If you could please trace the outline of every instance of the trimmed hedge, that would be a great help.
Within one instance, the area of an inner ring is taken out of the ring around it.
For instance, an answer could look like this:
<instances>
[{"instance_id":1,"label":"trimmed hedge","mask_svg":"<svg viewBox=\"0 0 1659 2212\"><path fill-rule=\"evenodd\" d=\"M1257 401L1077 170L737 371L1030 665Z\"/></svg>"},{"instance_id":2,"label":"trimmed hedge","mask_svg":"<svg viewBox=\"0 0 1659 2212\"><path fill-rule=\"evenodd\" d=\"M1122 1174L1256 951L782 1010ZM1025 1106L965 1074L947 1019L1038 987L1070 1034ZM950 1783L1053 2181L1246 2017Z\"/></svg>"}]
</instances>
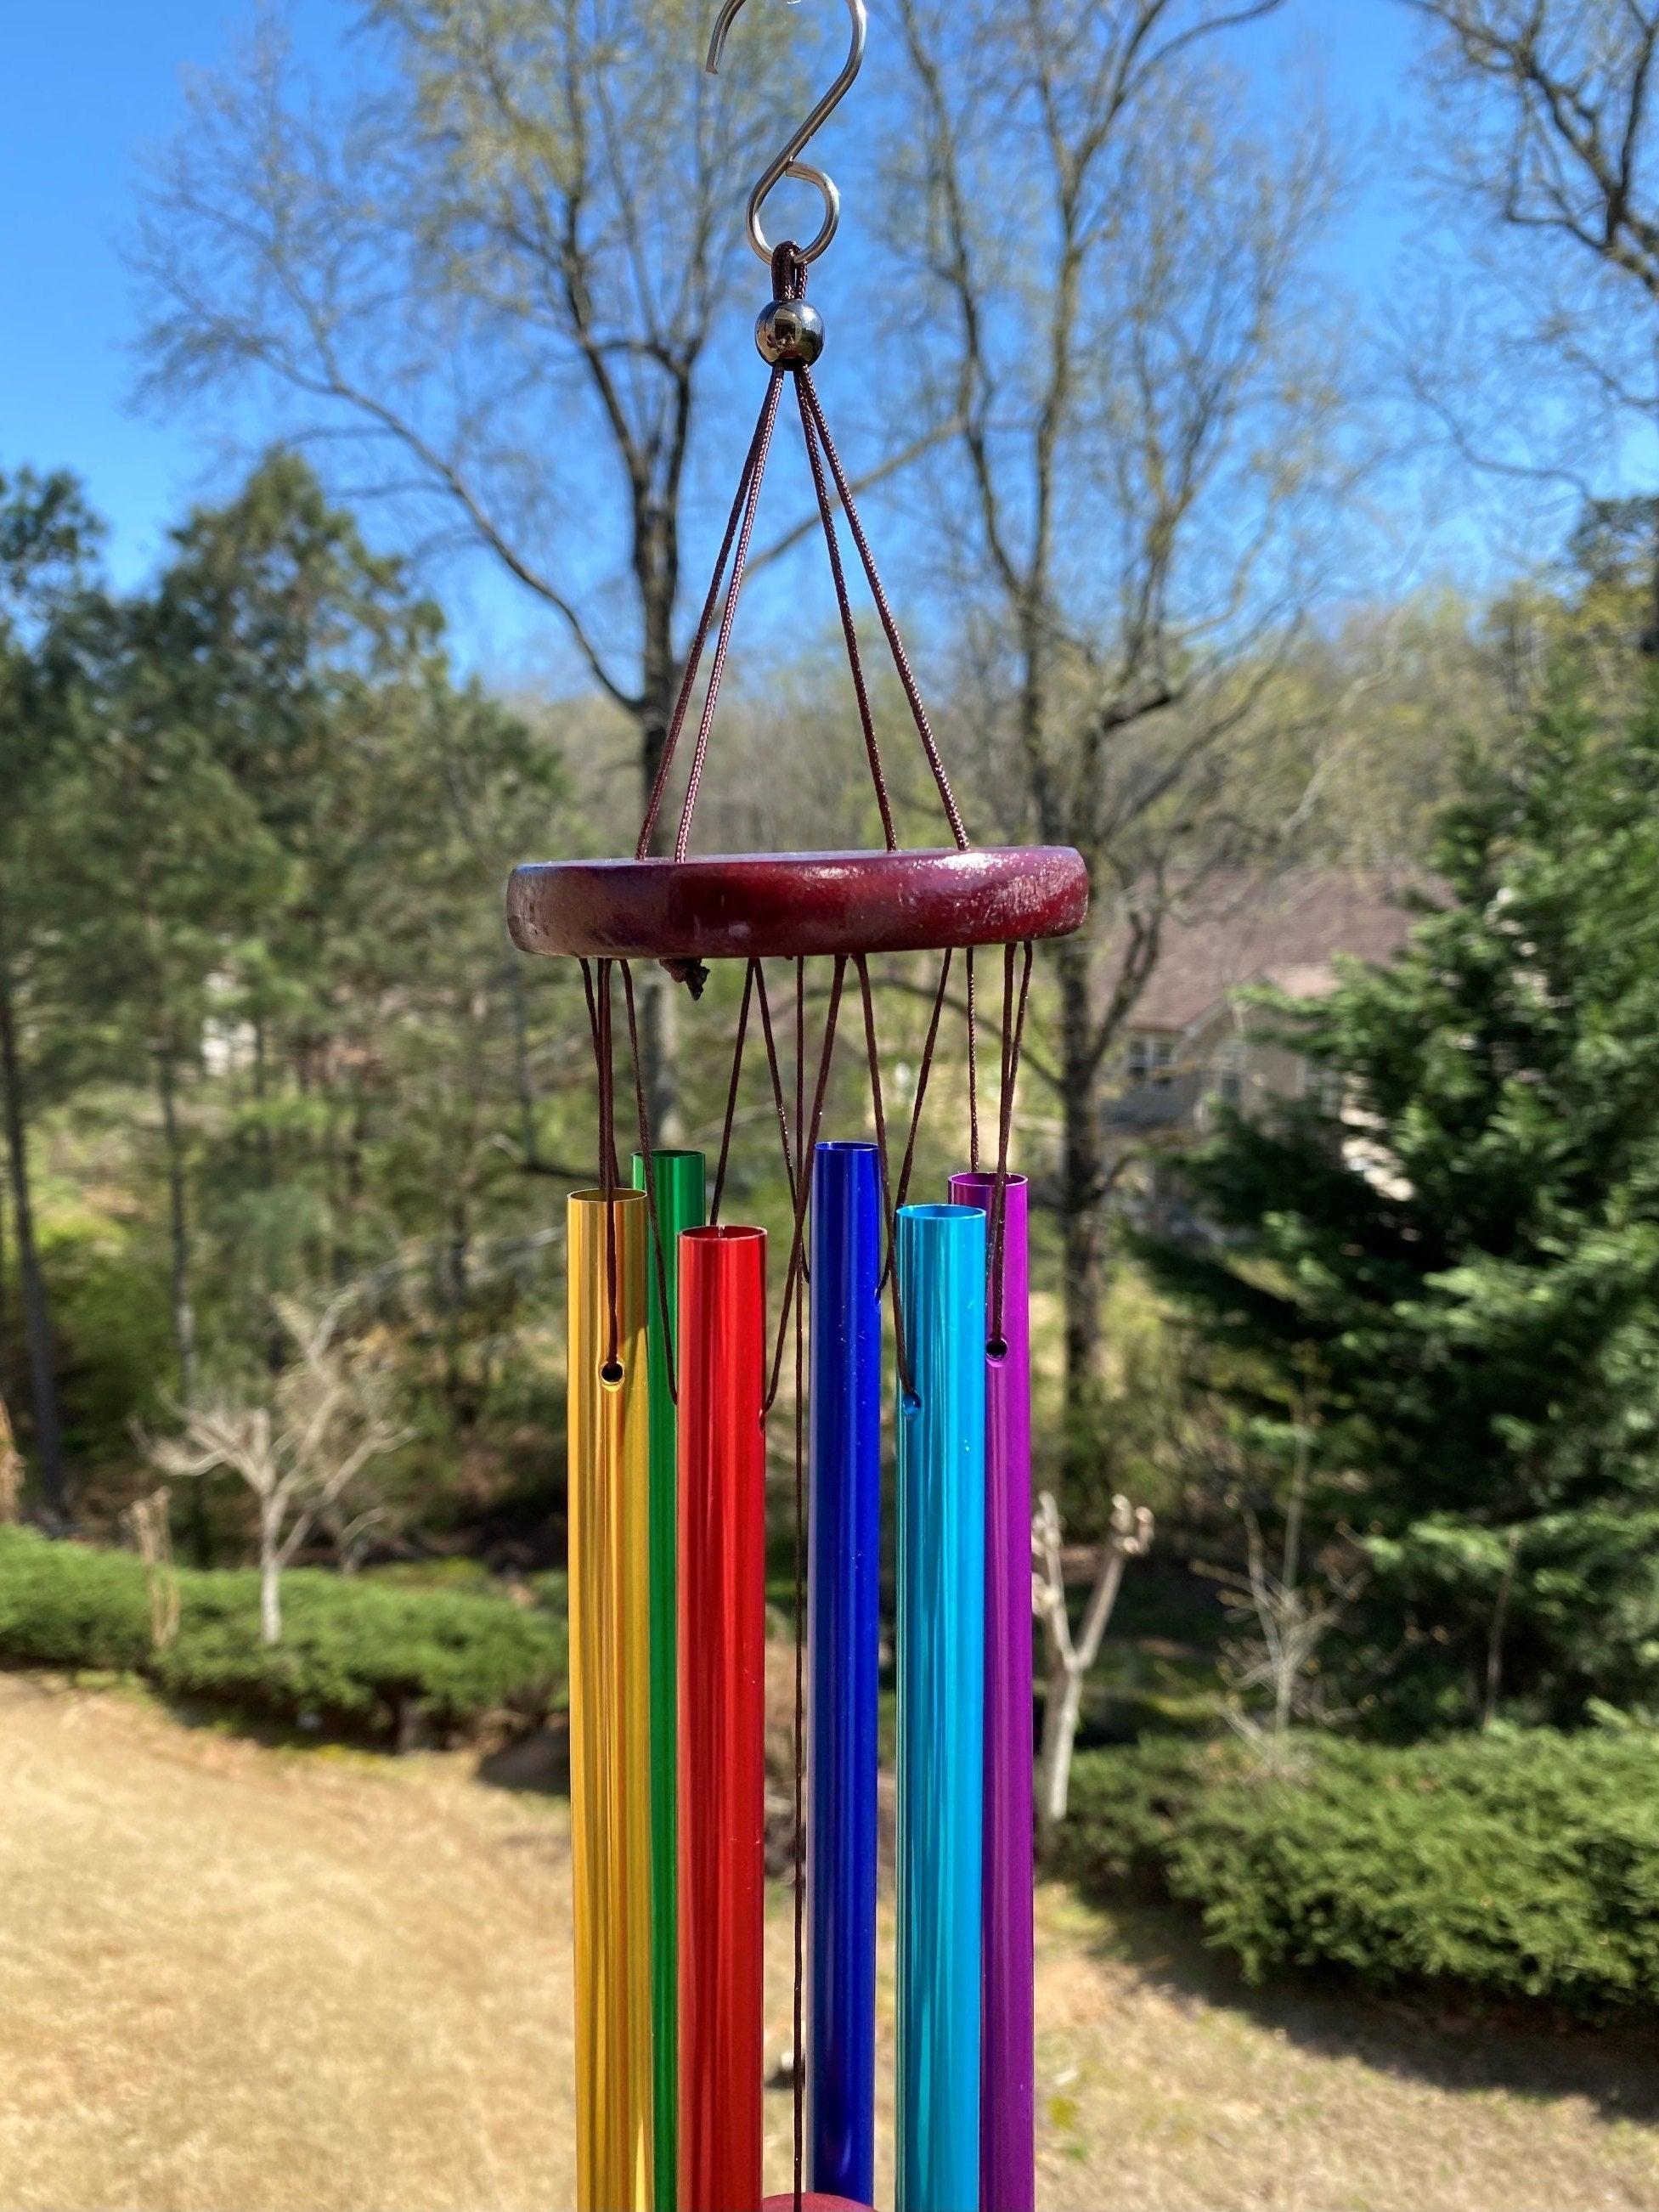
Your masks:
<instances>
[{"instance_id":1,"label":"trimmed hedge","mask_svg":"<svg viewBox=\"0 0 1659 2212\"><path fill-rule=\"evenodd\" d=\"M1069 1816L1055 1840L1054 1869L1088 1887L1168 1894L1168 1863L1177 1833L1200 1796L1238 1778L1243 1764L1230 1741L1148 1735L1132 1746L1083 1752L1074 1757L1069 1788Z\"/></svg>"},{"instance_id":2,"label":"trimmed hedge","mask_svg":"<svg viewBox=\"0 0 1659 2212\"><path fill-rule=\"evenodd\" d=\"M149 1651L149 1614L143 1565L130 1554L47 1540L31 1530L0 1526L0 1658L9 1663L129 1672L143 1665Z\"/></svg>"},{"instance_id":3,"label":"trimmed hedge","mask_svg":"<svg viewBox=\"0 0 1659 2212\"><path fill-rule=\"evenodd\" d=\"M257 1573L179 1570L180 1620L177 1640L164 1652L151 1651L144 1570L133 1555L44 1539L31 1530L0 1528L0 1663L141 1672L168 1692L219 1701L289 1723L305 1719L376 1738L396 1733L414 1713L441 1731L461 1730L495 1713L535 1723L563 1702L566 1644L562 1622L545 1612L525 1610L499 1597L391 1587L314 1570L293 1570L283 1577L283 1641L271 1648L260 1643Z\"/></svg>"},{"instance_id":4,"label":"trimmed hedge","mask_svg":"<svg viewBox=\"0 0 1659 2212\"><path fill-rule=\"evenodd\" d=\"M1159 1880L1170 1895L1200 1907L1209 1941L1235 1954L1252 1981L1284 1966L1336 1966L1374 1984L1445 1979L1507 1996L1543 1997L1581 2011L1659 2003L1659 1740L1644 1734L1571 1735L1540 1730L1455 1739L1400 1751L1326 1740L1311 1742L1297 1779L1267 1779L1235 1747L1155 1742L1079 1758L1062 1869L1097 1885Z\"/></svg>"}]
</instances>

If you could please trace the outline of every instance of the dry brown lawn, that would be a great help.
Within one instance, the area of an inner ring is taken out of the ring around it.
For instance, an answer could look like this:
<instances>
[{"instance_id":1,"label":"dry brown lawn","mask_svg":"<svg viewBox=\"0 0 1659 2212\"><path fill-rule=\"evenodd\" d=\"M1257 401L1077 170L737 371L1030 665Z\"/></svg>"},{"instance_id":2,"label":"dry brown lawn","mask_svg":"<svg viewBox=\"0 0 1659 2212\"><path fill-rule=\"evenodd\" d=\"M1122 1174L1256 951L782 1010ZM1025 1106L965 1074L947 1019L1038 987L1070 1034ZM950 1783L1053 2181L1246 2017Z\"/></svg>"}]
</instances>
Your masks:
<instances>
[{"instance_id":1,"label":"dry brown lawn","mask_svg":"<svg viewBox=\"0 0 1659 2212\"><path fill-rule=\"evenodd\" d=\"M0 2205L7 2212L404 2212L404 2208L566 2208L572 2201L568 1818L557 1798L483 1785L461 1756L390 1759L271 1747L179 1722L122 1693L79 1691L0 1677ZM1040 1902L1041 2202L1054 2208L1446 2208L1659 2207L1659 2038L1522 2031L1297 1991L1249 1996L1168 1916L1103 1917L1054 1890ZM775 2051L787 2040L789 1913L781 1899L771 1927ZM772 2185L787 2179L791 2102L781 2090L768 2096Z\"/></svg>"}]
</instances>

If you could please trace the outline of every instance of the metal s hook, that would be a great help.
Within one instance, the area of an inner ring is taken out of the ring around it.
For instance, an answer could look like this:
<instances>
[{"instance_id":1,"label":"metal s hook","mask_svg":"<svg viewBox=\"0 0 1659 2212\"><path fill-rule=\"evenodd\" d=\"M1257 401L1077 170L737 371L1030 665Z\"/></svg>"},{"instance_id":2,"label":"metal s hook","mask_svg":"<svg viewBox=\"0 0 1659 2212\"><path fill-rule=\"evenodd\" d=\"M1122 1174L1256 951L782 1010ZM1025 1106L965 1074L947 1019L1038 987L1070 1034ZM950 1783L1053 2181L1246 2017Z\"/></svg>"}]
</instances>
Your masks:
<instances>
[{"instance_id":1,"label":"metal s hook","mask_svg":"<svg viewBox=\"0 0 1659 2212\"><path fill-rule=\"evenodd\" d=\"M848 59L837 79L764 172L750 195L747 212L747 232L752 249L762 260L769 264L773 251L760 224L760 213L763 202L786 175L815 185L823 199L826 216L815 240L799 251L802 260L810 264L823 252L835 237L840 221L840 195L836 184L824 173L799 158L853 86L862 67L867 30L866 0L846 0L853 25L853 40ZM708 73L718 75L728 32L745 0L724 0L713 32L705 66Z\"/></svg>"}]
</instances>

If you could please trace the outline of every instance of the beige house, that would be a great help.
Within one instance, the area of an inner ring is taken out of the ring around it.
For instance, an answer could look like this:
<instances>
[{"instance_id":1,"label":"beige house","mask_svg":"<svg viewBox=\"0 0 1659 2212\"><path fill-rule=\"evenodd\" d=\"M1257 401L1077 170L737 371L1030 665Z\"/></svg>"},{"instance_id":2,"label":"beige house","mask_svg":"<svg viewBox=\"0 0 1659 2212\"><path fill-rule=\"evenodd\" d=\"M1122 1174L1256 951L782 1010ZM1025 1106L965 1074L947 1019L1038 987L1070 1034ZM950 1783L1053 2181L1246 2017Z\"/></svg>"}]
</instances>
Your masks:
<instances>
[{"instance_id":1,"label":"beige house","mask_svg":"<svg viewBox=\"0 0 1659 2212\"><path fill-rule=\"evenodd\" d=\"M1318 1000L1334 988L1340 955L1381 963L1395 957L1412 924L1405 897L1423 881L1404 874L1303 869L1269 878L1233 872L1207 883L1190 909L1166 922L1158 965L1124 1035L1118 1070L1120 1088L1104 1109L1108 1130L1125 1141L1164 1140L1176 1146L1203 1134L1222 1102L1251 1114L1273 1100L1306 1097L1311 1084L1329 1082L1300 1056L1262 1034L1272 1024L1242 1000L1249 986L1271 985L1300 1000ZM1340 1111L1340 1099L1330 1097L1328 1109Z\"/></svg>"}]
</instances>

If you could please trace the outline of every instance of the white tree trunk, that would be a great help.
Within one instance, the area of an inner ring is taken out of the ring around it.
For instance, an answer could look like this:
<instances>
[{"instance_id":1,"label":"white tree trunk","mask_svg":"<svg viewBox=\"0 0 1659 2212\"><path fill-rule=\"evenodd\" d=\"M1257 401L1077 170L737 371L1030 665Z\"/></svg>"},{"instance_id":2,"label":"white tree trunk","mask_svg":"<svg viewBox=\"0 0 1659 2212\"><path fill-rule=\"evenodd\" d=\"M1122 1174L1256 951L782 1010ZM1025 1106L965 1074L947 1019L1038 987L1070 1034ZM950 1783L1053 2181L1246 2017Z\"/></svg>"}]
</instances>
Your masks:
<instances>
[{"instance_id":1,"label":"white tree trunk","mask_svg":"<svg viewBox=\"0 0 1659 2212\"><path fill-rule=\"evenodd\" d=\"M264 1528L261 1535L260 1557L260 1607L262 1642L273 1646L281 1641L280 1579L281 1560L274 1528Z\"/></svg>"},{"instance_id":2,"label":"white tree trunk","mask_svg":"<svg viewBox=\"0 0 1659 2212\"><path fill-rule=\"evenodd\" d=\"M1069 1777L1080 1711L1085 1668L1057 1656L1050 1664L1037 1778L1037 1810L1040 1838L1045 1852L1068 1811Z\"/></svg>"},{"instance_id":3,"label":"white tree trunk","mask_svg":"<svg viewBox=\"0 0 1659 2212\"><path fill-rule=\"evenodd\" d=\"M1153 1539L1153 1516L1147 1509L1133 1507L1126 1496L1115 1496L1110 1535L1098 1553L1095 1583L1085 1613L1080 1642L1073 1638L1067 1612L1060 1515L1052 1493L1045 1491L1039 1497L1032 1523L1033 1608L1042 1622L1048 1669L1042 1736L1036 1775L1039 1841L1046 1852L1068 1810L1070 1774L1085 1680L1097 1659L1129 1557L1144 1556Z\"/></svg>"}]
</instances>

